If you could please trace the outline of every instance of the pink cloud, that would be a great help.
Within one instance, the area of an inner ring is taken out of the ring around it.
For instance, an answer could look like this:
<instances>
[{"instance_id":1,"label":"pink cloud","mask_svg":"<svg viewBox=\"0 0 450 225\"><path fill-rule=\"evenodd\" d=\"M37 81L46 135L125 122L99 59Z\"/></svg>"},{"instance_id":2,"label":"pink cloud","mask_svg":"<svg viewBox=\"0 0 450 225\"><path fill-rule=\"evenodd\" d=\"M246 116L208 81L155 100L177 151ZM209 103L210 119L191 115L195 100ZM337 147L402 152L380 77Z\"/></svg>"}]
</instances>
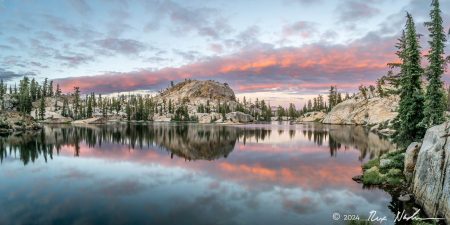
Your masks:
<instances>
[{"instance_id":1,"label":"pink cloud","mask_svg":"<svg viewBox=\"0 0 450 225\"><path fill-rule=\"evenodd\" d=\"M239 91L252 91L260 89L280 88L284 87L317 89L336 84L341 87L355 88L361 83L374 82L373 76L379 77L387 71L387 63L395 60L393 45L395 39L387 39L383 41L378 40L375 46L372 41L362 40L346 45L335 45L331 46L311 45L297 48L261 49L246 51L223 57L210 58L202 61L176 68L165 68L156 71L148 70L143 70L124 73L109 73L92 76L73 77L56 80L64 91L72 91L74 86L79 86L83 92L109 92L142 89L151 89L156 90L166 86L170 80L182 80L186 78L203 79L217 79L227 82Z\"/></svg>"}]
</instances>

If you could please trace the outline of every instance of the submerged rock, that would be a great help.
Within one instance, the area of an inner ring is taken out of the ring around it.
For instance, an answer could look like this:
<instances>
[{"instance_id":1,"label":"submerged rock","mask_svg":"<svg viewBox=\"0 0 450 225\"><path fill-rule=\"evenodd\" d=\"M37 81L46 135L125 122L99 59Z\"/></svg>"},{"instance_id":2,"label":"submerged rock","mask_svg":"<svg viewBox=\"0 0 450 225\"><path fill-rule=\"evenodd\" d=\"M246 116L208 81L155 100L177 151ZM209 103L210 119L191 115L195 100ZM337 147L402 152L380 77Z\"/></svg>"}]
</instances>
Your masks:
<instances>
[{"instance_id":1,"label":"submerged rock","mask_svg":"<svg viewBox=\"0 0 450 225\"><path fill-rule=\"evenodd\" d=\"M445 123L428 129L425 136L421 147L418 153L415 169L412 187L417 203L421 205L426 213L431 217L444 217L449 224L450 222L450 159L449 130L448 123Z\"/></svg>"}]
</instances>

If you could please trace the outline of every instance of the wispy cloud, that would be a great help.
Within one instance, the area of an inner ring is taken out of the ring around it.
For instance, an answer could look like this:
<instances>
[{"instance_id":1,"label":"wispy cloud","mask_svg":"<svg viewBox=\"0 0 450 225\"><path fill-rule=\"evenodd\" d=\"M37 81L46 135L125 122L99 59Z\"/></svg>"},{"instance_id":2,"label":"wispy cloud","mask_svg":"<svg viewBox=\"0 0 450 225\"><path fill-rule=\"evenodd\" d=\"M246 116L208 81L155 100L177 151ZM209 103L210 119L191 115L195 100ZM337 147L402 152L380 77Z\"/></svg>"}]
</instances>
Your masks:
<instances>
[{"instance_id":1,"label":"wispy cloud","mask_svg":"<svg viewBox=\"0 0 450 225\"><path fill-rule=\"evenodd\" d=\"M209 79L213 77L228 82L240 91L249 91L259 89L291 89L295 90L304 89L323 89L334 83L347 88L355 88L361 83L372 81L386 71L386 63L394 58L393 49L395 38L383 38L369 36L347 45L310 45L297 48L270 48L256 49L222 57L216 57L175 68L167 68L159 70L143 70L126 73L110 73L93 76L76 77L57 80L65 90L72 90L74 86L80 86L82 90L87 92L98 90L105 92L134 90L148 88L156 90L165 86L171 80L181 80L187 78Z\"/></svg>"}]
</instances>

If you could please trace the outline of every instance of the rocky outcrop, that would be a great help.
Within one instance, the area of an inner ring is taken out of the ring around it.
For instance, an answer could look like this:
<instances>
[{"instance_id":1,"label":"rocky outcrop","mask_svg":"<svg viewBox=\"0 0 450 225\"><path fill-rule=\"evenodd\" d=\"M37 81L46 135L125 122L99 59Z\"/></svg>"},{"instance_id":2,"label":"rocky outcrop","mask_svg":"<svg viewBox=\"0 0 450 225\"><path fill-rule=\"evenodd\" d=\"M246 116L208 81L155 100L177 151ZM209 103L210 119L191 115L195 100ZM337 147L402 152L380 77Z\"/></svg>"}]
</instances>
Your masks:
<instances>
[{"instance_id":1,"label":"rocky outcrop","mask_svg":"<svg viewBox=\"0 0 450 225\"><path fill-rule=\"evenodd\" d=\"M310 112L306 113L299 118L298 118L296 122L322 122L325 117L328 114L318 111L320 112Z\"/></svg>"},{"instance_id":2,"label":"rocky outcrop","mask_svg":"<svg viewBox=\"0 0 450 225\"><path fill-rule=\"evenodd\" d=\"M342 102L335 106L324 118L323 123L330 124L360 125L380 125L379 130L385 129L390 122L398 115L397 111L399 101L398 96L391 96L382 98L380 97L374 97L366 99L359 95L355 97Z\"/></svg>"},{"instance_id":3,"label":"rocky outcrop","mask_svg":"<svg viewBox=\"0 0 450 225\"><path fill-rule=\"evenodd\" d=\"M103 117L93 117L95 118L91 118L82 120L78 120L71 122L74 124L104 124L108 122L108 119Z\"/></svg>"},{"instance_id":4,"label":"rocky outcrop","mask_svg":"<svg viewBox=\"0 0 450 225\"><path fill-rule=\"evenodd\" d=\"M152 119L155 122L169 122L173 119L171 119L171 115L170 114L164 115L155 114Z\"/></svg>"},{"instance_id":5,"label":"rocky outcrop","mask_svg":"<svg viewBox=\"0 0 450 225\"><path fill-rule=\"evenodd\" d=\"M172 100L172 102L186 101L193 102L205 100L210 100L212 103L217 101L226 102L235 101L236 99L235 95L232 89L226 83L224 84L215 81L207 80L209 81L189 80L185 81L177 84L167 89L158 96L159 99L164 99L167 101Z\"/></svg>"},{"instance_id":6,"label":"rocky outcrop","mask_svg":"<svg viewBox=\"0 0 450 225\"><path fill-rule=\"evenodd\" d=\"M207 123L211 123L216 122L220 119L222 118L221 114L217 113L196 113L195 115L198 119L198 123L204 124Z\"/></svg>"},{"instance_id":7,"label":"rocky outcrop","mask_svg":"<svg viewBox=\"0 0 450 225\"><path fill-rule=\"evenodd\" d=\"M416 142L412 142L408 147L405 154L404 171L405 172L403 172L408 183L410 183L412 179L417 159L418 153L421 147L421 143Z\"/></svg>"},{"instance_id":8,"label":"rocky outcrop","mask_svg":"<svg viewBox=\"0 0 450 225\"><path fill-rule=\"evenodd\" d=\"M254 118L250 115L240 112L232 112L227 114L226 113L226 118L230 121L234 123L246 123L253 122L254 120Z\"/></svg>"},{"instance_id":9,"label":"rocky outcrop","mask_svg":"<svg viewBox=\"0 0 450 225\"><path fill-rule=\"evenodd\" d=\"M428 129L425 136L421 147L418 153L414 174L412 189L416 199L417 203L421 205L426 213L431 217L444 217L449 224L450 222L450 155L449 124L445 123Z\"/></svg>"},{"instance_id":10,"label":"rocky outcrop","mask_svg":"<svg viewBox=\"0 0 450 225\"><path fill-rule=\"evenodd\" d=\"M42 127L41 126L35 122L31 116L25 115L18 112L10 111L9 112L3 111L5 112L0 112L0 133L2 134L6 134L15 132L19 132L33 130L38 130Z\"/></svg>"}]
</instances>

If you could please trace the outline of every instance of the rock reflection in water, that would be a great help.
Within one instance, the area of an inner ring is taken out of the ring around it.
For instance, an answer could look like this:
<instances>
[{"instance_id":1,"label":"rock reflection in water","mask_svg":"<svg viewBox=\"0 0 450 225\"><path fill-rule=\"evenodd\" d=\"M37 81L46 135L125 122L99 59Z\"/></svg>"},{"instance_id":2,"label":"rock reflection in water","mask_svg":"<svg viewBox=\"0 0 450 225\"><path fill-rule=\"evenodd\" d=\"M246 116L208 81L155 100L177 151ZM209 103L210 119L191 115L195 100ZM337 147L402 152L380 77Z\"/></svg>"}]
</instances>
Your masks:
<instances>
[{"instance_id":1,"label":"rock reflection in water","mask_svg":"<svg viewBox=\"0 0 450 225\"><path fill-rule=\"evenodd\" d=\"M55 153L59 154L62 146L71 146L74 150L74 156L80 156L80 145L83 141L90 148L107 144L118 144L126 146L132 149L148 149L155 146L170 152L171 157L177 156L189 160L213 160L227 157L234 149L237 142L241 142L245 145L249 139L256 142L262 141L271 136L276 139L288 134L290 139L295 139L298 134L319 146L328 145L332 157L337 155L339 150L345 150L351 147L358 149L361 153L359 158L362 160L367 157L372 158L395 148L390 142L373 133L367 131L364 127L352 126L336 126L311 123L296 126L278 127L269 125L257 126L227 126L188 124L155 123L153 124L122 124L99 126L49 126L37 133L29 133L16 136L0 137L0 161L9 156L13 158L19 158L26 164L33 162L41 155L45 160L52 159Z\"/></svg>"},{"instance_id":2,"label":"rock reflection in water","mask_svg":"<svg viewBox=\"0 0 450 225\"><path fill-rule=\"evenodd\" d=\"M384 153L395 149L397 147L388 140L374 133L369 131L364 126L349 126L331 125L327 125L316 123L308 123L304 124L303 135L307 136L310 141L314 141L317 145L322 146L324 141L328 140L328 144L331 156L335 156L340 149L348 149L349 147L353 147L357 149L361 152L360 159L361 160L367 157L372 158L377 157Z\"/></svg>"}]
</instances>

